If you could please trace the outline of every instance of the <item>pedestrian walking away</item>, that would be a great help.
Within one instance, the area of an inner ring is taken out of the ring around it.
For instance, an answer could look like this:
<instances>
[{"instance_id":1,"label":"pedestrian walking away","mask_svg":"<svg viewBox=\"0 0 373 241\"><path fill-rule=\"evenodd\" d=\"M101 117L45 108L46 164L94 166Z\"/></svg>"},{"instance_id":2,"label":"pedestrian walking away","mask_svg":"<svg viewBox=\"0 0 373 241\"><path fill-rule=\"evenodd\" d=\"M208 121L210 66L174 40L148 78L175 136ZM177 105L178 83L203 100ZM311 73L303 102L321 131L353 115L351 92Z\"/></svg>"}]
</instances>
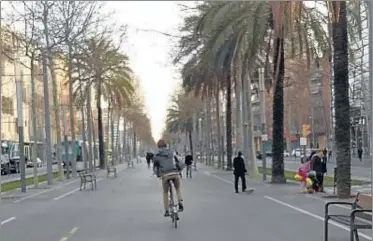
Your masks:
<instances>
[{"instance_id":1,"label":"pedestrian walking away","mask_svg":"<svg viewBox=\"0 0 373 241\"><path fill-rule=\"evenodd\" d=\"M235 179L234 184L235 192L238 193L239 193L238 189L238 185L239 179L241 179L242 191L243 192L245 192L246 188L246 180L245 175L247 171L245 165L241 150L238 152L238 156L234 158L233 162L234 174Z\"/></svg>"},{"instance_id":2,"label":"pedestrian walking away","mask_svg":"<svg viewBox=\"0 0 373 241\"><path fill-rule=\"evenodd\" d=\"M360 163L362 161L362 157L363 151L361 147L358 149L358 156Z\"/></svg>"},{"instance_id":3,"label":"pedestrian walking away","mask_svg":"<svg viewBox=\"0 0 373 241\"><path fill-rule=\"evenodd\" d=\"M192 170L193 156L189 154L185 156L186 173L186 177L192 178Z\"/></svg>"}]
</instances>

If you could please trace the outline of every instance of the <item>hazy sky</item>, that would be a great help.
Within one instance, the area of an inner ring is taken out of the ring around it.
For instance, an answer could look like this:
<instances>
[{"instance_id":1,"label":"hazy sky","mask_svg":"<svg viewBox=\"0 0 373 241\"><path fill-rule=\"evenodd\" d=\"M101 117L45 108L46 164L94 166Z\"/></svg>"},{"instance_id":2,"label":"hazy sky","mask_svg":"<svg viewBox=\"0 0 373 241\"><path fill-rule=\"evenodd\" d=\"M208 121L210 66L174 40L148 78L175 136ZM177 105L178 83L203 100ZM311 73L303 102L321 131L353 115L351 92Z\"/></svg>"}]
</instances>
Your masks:
<instances>
[{"instance_id":1,"label":"hazy sky","mask_svg":"<svg viewBox=\"0 0 373 241\"><path fill-rule=\"evenodd\" d=\"M125 49L129 55L131 64L134 71L140 78L141 84L145 94L146 103L148 114L152 122L153 137L158 140L163 129L165 120L166 110L168 106L169 98L173 90L180 82L179 76L176 70L171 63L170 52L173 45L172 39L156 32L139 31L138 29L153 29L164 32L177 34L177 28L182 20L181 14L176 2L170 1L150 2L152 1L136 1L116 2L112 1L107 3L108 9L112 9L116 12L113 18L119 23L128 24L128 40L125 45Z\"/></svg>"},{"instance_id":2,"label":"hazy sky","mask_svg":"<svg viewBox=\"0 0 373 241\"><path fill-rule=\"evenodd\" d=\"M178 35L178 28L182 21L182 14L177 4L182 2L170 1L107 1L102 12L115 12L110 17L110 21L115 25L119 26L125 24L128 26L128 38L126 42L123 46L123 50L129 55L131 67L140 80L145 97L147 112L152 122L153 137L156 139L160 138L164 125L166 110L172 93L175 88L180 82L179 74L175 67L171 63L170 51L175 44L177 39L168 37L159 33L148 31L140 31L152 29L162 32L171 33ZM4 13L13 11L8 3L4 2L2 6ZM194 5L194 2L191 1L182 3L186 5ZM22 11L23 7L18 10Z\"/></svg>"}]
</instances>

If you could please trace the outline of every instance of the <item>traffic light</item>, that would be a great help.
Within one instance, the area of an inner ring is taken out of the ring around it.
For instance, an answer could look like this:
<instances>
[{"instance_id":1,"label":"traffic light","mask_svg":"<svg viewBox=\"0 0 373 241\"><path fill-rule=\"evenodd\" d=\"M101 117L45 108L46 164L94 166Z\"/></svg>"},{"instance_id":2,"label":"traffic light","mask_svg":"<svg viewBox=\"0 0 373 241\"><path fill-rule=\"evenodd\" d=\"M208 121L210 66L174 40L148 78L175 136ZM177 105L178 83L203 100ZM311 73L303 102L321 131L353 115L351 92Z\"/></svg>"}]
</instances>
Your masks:
<instances>
[{"instance_id":1,"label":"traffic light","mask_svg":"<svg viewBox=\"0 0 373 241\"><path fill-rule=\"evenodd\" d=\"M306 124L302 125L302 136L305 137L309 136L311 132L311 125L304 125Z\"/></svg>"}]
</instances>

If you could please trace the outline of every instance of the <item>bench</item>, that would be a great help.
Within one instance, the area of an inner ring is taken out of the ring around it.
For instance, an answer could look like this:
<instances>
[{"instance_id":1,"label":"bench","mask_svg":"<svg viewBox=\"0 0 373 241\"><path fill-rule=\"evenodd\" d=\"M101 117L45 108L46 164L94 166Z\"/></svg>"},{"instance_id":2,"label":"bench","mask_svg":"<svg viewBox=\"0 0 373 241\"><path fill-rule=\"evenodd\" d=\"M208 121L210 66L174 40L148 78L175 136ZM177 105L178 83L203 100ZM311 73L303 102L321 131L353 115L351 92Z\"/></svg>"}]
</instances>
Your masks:
<instances>
[{"instance_id":1,"label":"bench","mask_svg":"<svg viewBox=\"0 0 373 241\"><path fill-rule=\"evenodd\" d=\"M127 161L127 168L134 167L134 163L132 158L131 160L130 157Z\"/></svg>"},{"instance_id":2,"label":"bench","mask_svg":"<svg viewBox=\"0 0 373 241\"><path fill-rule=\"evenodd\" d=\"M112 173L115 175L112 177L116 178L117 176L117 171L116 167L112 166L108 166L107 169L107 178L109 178L111 172Z\"/></svg>"},{"instance_id":3,"label":"bench","mask_svg":"<svg viewBox=\"0 0 373 241\"><path fill-rule=\"evenodd\" d=\"M97 185L96 176L94 173L91 173L86 170L84 170L79 172L79 176L81 181L80 184L80 192L83 188L84 190L86 189L86 185L87 183L91 183L92 191L95 189L97 189Z\"/></svg>"},{"instance_id":4,"label":"bench","mask_svg":"<svg viewBox=\"0 0 373 241\"><path fill-rule=\"evenodd\" d=\"M370 220L364 219L359 218L360 214L367 213L372 213L372 209L363 209L359 204L359 197L360 193L357 193L354 202L338 202L340 201L326 203L325 208L324 231L324 241L328 241L328 226L329 220L348 226L350 229L350 241L359 241L359 237L358 232L359 229L372 229L372 224ZM329 214L329 207L335 205L333 206L340 205L350 206L351 210L349 214Z\"/></svg>"}]
</instances>

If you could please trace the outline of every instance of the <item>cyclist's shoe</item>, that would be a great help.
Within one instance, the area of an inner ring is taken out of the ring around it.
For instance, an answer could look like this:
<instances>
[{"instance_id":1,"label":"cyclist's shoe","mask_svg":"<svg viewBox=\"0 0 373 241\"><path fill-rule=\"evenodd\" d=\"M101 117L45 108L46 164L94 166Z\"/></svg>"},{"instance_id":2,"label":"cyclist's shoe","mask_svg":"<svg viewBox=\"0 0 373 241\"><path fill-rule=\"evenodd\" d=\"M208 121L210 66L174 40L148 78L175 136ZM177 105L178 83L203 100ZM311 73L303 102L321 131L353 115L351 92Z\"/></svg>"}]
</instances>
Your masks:
<instances>
[{"instance_id":1,"label":"cyclist's shoe","mask_svg":"<svg viewBox=\"0 0 373 241\"><path fill-rule=\"evenodd\" d=\"M179 210L177 211L182 212L184 209L184 207L182 203L180 201L178 205L179 206Z\"/></svg>"},{"instance_id":2,"label":"cyclist's shoe","mask_svg":"<svg viewBox=\"0 0 373 241\"><path fill-rule=\"evenodd\" d=\"M169 211L165 211L164 216L165 217L169 217L170 215Z\"/></svg>"}]
</instances>

